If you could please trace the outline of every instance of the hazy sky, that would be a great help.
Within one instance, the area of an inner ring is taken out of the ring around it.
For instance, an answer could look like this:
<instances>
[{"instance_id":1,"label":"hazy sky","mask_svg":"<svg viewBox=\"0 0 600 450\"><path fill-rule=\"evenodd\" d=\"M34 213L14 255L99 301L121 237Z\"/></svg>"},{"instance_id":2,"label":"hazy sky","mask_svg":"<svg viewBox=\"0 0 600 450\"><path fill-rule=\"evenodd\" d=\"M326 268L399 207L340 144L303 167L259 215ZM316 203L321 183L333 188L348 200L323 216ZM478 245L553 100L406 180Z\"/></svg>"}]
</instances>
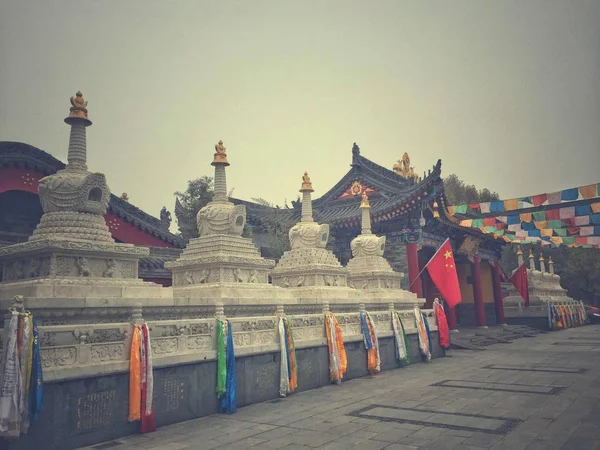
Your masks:
<instances>
[{"instance_id":1,"label":"hazy sky","mask_svg":"<svg viewBox=\"0 0 600 450\"><path fill-rule=\"evenodd\" d=\"M554 191L600 181L600 1L533 0L321 1L202 1L130 0L124 1L0 0L0 140L22 141L41 148L66 161L69 131L62 119L68 114L70 96L80 89L89 102L88 159L89 169L106 173L113 194L128 193L132 203L156 216L163 205L173 209L173 191L185 189L187 180L212 174L211 158L217 141L222 138L229 154L228 185L239 198L261 197L277 203L296 198L304 169L310 172L317 198L349 170L352 143L357 141L364 156L389 168L406 150L419 174L442 158L444 176L454 172L465 181L500 192L504 198Z\"/></svg>"}]
</instances>

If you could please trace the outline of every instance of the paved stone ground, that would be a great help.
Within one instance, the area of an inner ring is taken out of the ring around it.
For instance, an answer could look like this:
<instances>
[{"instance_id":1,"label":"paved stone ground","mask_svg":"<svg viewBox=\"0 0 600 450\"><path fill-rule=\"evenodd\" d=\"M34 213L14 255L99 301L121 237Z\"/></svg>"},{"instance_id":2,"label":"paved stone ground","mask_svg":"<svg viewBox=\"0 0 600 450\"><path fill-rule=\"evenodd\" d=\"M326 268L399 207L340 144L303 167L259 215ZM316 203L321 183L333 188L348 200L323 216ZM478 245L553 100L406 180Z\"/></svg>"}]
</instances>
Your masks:
<instances>
[{"instance_id":1,"label":"paved stone ground","mask_svg":"<svg viewBox=\"0 0 600 450\"><path fill-rule=\"evenodd\" d=\"M240 408L235 415L217 415L161 428L154 433L121 439L111 450L128 450L136 448L169 450L190 449L310 449L375 449L401 450L424 449L503 450L600 449L600 324L520 339L509 344L496 344L483 351L453 351L450 357L347 382L293 395L287 398ZM505 422L503 418L521 420L512 422L496 434L488 432ZM452 386L430 386L446 380L455 380ZM489 365L504 366L504 369L490 369ZM468 415L481 415L495 417L488 419ZM480 388L457 388L457 384ZM548 386L564 387L553 392ZM408 423L403 420L412 418L418 423ZM348 415L362 409L362 415ZM575 369L588 369L579 373Z\"/></svg>"}]
</instances>

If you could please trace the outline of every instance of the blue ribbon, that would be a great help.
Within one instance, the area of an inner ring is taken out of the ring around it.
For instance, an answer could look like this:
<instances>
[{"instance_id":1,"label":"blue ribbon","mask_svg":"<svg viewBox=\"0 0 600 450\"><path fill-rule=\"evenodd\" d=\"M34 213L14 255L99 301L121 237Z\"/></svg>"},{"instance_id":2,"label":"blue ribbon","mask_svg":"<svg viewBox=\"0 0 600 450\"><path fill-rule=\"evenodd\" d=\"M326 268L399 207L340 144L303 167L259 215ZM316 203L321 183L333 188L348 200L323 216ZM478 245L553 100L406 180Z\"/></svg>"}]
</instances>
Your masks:
<instances>
[{"instance_id":1,"label":"blue ribbon","mask_svg":"<svg viewBox=\"0 0 600 450\"><path fill-rule=\"evenodd\" d=\"M363 334L365 338L365 346L367 350L369 350L373 349L373 343L371 339L370 333L367 321L366 316L363 312L360 312L361 326Z\"/></svg>"},{"instance_id":2,"label":"blue ribbon","mask_svg":"<svg viewBox=\"0 0 600 450\"><path fill-rule=\"evenodd\" d=\"M221 405L220 403L221 412L230 414L235 413L237 409L236 403L236 371L234 347L232 335L232 328L231 323L227 320L228 330L227 342L226 361L227 376L226 381L226 393L221 399Z\"/></svg>"},{"instance_id":3,"label":"blue ribbon","mask_svg":"<svg viewBox=\"0 0 600 450\"><path fill-rule=\"evenodd\" d=\"M30 391L29 414L32 421L36 421L39 413L43 410L44 406L43 401L43 374L40 354L39 335L37 325L35 318L32 318L33 326L33 347L32 368L32 372L30 384Z\"/></svg>"}]
</instances>

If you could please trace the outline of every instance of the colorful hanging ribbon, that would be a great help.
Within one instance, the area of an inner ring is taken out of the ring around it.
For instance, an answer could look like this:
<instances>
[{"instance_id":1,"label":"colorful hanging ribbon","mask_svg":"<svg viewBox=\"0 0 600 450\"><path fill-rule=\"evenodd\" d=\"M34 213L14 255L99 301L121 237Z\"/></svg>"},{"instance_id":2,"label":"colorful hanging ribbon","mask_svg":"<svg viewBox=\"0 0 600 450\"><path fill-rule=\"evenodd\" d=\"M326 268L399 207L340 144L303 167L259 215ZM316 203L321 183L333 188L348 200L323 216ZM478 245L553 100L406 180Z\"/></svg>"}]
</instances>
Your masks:
<instances>
[{"instance_id":1,"label":"colorful hanging ribbon","mask_svg":"<svg viewBox=\"0 0 600 450\"><path fill-rule=\"evenodd\" d=\"M347 359L344 345L343 338L339 324L334 314L330 312L326 312L324 317L325 331L327 336L329 356L330 379L337 384L341 382L347 369Z\"/></svg>"},{"instance_id":2,"label":"colorful hanging ribbon","mask_svg":"<svg viewBox=\"0 0 600 450\"><path fill-rule=\"evenodd\" d=\"M235 413L237 409L236 388L236 373L234 348L231 323L227 320L224 322L217 319L217 395L220 400L220 412L230 414ZM224 339L225 329L227 334L227 340L226 344Z\"/></svg>"},{"instance_id":3,"label":"colorful hanging ribbon","mask_svg":"<svg viewBox=\"0 0 600 450\"><path fill-rule=\"evenodd\" d=\"M449 329L445 312L443 307L437 298L434 302L434 311L436 319L438 329L439 339L440 346L445 349L450 349L450 338Z\"/></svg>"},{"instance_id":4,"label":"colorful hanging ribbon","mask_svg":"<svg viewBox=\"0 0 600 450\"><path fill-rule=\"evenodd\" d=\"M428 327L425 322L424 317L421 312L418 306L414 306L414 311L415 323L417 330L419 344L419 348L422 356L425 361L430 361L431 359L430 341L428 335Z\"/></svg>"},{"instance_id":5,"label":"colorful hanging ribbon","mask_svg":"<svg viewBox=\"0 0 600 450\"><path fill-rule=\"evenodd\" d=\"M391 315L392 317L392 326L394 334L395 341L396 355L397 360L404 365L410 364L409 347L408 342L403 324L397 311L393 310Z\"/></svg>"},{"instance_id":6,"label":"colorful hanging ribbon","mask_svg":"<svg viewBox=\"0 0 600 450\"><path fill-rule=\"evenodd\" d=\"M378 340L373 320L368 312L360 312L361 325L365 347L367 350L367 366L370 373L373 374L380 372L380 358Z\"/></svg>"},{"instance_id":7,"label":"colorful hanging ribbon","mask_svg":"<svg viewBox=\"0 0 600 450\"><path fill-rule=\"evenodd\" d=\"M283 398L288 394L294 392L297 387L297 365L294 342L291 327L287 318L281 317L279 323L279 330L281 354L280 375L280 394Z\"/></svg>"}]
</instances>

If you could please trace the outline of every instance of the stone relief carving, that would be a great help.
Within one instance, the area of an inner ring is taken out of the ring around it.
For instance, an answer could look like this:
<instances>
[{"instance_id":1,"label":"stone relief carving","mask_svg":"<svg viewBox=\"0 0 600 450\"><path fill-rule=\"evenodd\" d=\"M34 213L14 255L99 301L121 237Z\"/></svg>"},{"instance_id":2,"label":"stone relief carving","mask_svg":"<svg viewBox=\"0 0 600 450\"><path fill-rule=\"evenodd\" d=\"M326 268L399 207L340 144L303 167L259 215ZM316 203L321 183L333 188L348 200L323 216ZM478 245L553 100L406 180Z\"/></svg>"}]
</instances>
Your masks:
<instances>
[{"instance_id":1,"label":"stone relief carving","mask_svg":"<svg viewBox=\"0 0 600 450\"><path fill-rule=\"evenodd\" d=\"M290 287L290 282L288 277L284 277L283 280L283 286L286 287Z\"/></svg>"},{"instance_id":2,"label":"stone relief carving","mask_svg":"<svg viewBox=\"0 0 600 450\"><path fill-rule=\"evenodd\" d=\"M241 275L239 268L234 268L233 271L234 281L237 282L242 282L244 281Z\"/></svg>"},{"instance_id":3,"label":"stone relief carving","mask_svg":"<svg viewBox=\"0 0 600 450\"><path fill-rule=\"evenodd\" d=\"M189 350L212 349L212 340L211 336L192 336L187 338L187 349Z\"/></svg>"},{"instance_id":4,"label":"stone relief carving","mask_svg":"<svg viewBox=\"0 0 600 450\"><path fill-rule=\"evenodd\" d=\"M113 259L108 259L106 262L106 268L103 273L103 277L106 277L111 278L114 276L116 268L116 261Z\"/></svg>"},{"instance_id":5,"label":"stone relief carving","mask_svg":"<svg viewBox=\"0 0 600 450\"><path fill-rule=\"evenodd\" d=\"M184 273L184 277L185 283L190 285L195 283L194 282L193 274L191 271L187 271Z\"/></svg>"},{"instance_id":6,"label":"stone relief carving","mask_svg":"<svg viewBox=\"0 0 600 450\"><path fill-rule=\"evenodd\" d=\"M39 261L37 258L33 258L30 262L29 269L29 277L31 278L35 278L39 276Z\"/></svg>"},{"instance_id":7,"label":"stone relief carving","mask_svg":"<svg viewBox=\"0 0 600 450\"><path fill-rule=\"evenodd\" d=\"M135 278L136 276L137 263L133 261L122 261L121 264L121 274L123 278Z\"/></svg>"},{"instance_id":8,"label":"stone relief carving","mask_svg":"<svg viewBox=\"0 0 600 450\"><path fill-rule=\"evenodd\" d=\"M305 277L304 275L300 275L298 278L297 285L299 287L303 286L304 285Z\"/></svg>"},{"instance_id":9,"label":"stone relief carving","mask_svg":"<svg viewBox=\"0 0 600 450\"><path fill-rule=\"evenodd\" d=\"M210 271L207 269L203 269L201 272L200 277L198 283L202 284L207 283L208 279L209 279Z\"/></svg>"},{"instance_id":10,"label":"stone relief carving","mask_svg":"<svg viewBox=\"0 0 600 450\"><path fill-rule=\"evenodd\" d=\"M91 349L91 353L92 361L96 362L101 361L107 361L122 360L126 359L125 356L125 345L122 343L115 343L113 344L93 345Z\"/></svg>"},{"instance_id":11,"label":"stone relief carving","mask_svg":"<svg viewBox=\"0 0 600 450\"><path fill-rule=\"evenodd\" d=\"M157 355L164 354L174 353L177 349L177 338L170 337L172 338L160 338L151 340L152 353Z\"/></svg>"},{"instance_id":12,"label":"stone relief carving","mask_svg":"<svg viewBox=\"0 0 600 450\"><path fill-rule=\"evenodd\" d=\"M15 261L13 265L13 276L15 280L19 280L24 278L23 263L22 261Z\"/></svg>"},{"instance_id":13,"label":"stone relief carving","mask_svg":"<svg viewBox=\"0 0 600 450\"><path fill-rule=\"evenodd\" d=\"M247 346L250 345L250 333L233 333L233 337L234 345L237 347Z\"/></svg>"},{"instance_id":14,"label":"stone relief carving","mask_svg":"<svg viewBox=\"0 0 600 450\"><path fill-rule=\"evenodd\" d=\"M85 277L89 277L91 274L90 267L89 269L88 259L85 257L79 257L76 261L76 265L78 269L78 272L79 276Z\"/></svg>"},{"instance_id":15,"label":"stone relief carving","mask_svg":"<svg viewBox=\"0 0 600 450\"><path fill-rule=\"evenodd\" d=\"M77 351L75 347L64 347L60 348L47 348L49 349L41 348L41 356L44 368L56 367L69 366L75 364Z\"/></svg>"},{"instance_id":16,"label":"stone relief carving","mask_svg":"<svg viewBox=\"0 0 600 450\"><path fill-rule=\"evenodd\" d=\"M140 256L146 256L150 253L146 247L132 247L119 245L114 243L86 242L81 242L64 240L53 240L39 239L41 240L29 241L18 245L18 250L10 246L0 248L0 256L10 255L17 251L21 252L26 251L44 250L48 248L59 250L79 250L95 252L109 251L122 254Z\"/></svg>"},{"instance_id":17,"label":"stone relief carving","mask_svg":"<svg viewBox=\"0 0 600 450\"><path fill-rule=\"evenodd\" d=\"M250 273L248 282L251 283L255 283L257 282L257 278L256 276L257 274L255 269L251 269L253 270L250 270Z\"/></svg>"}]
</instances>

